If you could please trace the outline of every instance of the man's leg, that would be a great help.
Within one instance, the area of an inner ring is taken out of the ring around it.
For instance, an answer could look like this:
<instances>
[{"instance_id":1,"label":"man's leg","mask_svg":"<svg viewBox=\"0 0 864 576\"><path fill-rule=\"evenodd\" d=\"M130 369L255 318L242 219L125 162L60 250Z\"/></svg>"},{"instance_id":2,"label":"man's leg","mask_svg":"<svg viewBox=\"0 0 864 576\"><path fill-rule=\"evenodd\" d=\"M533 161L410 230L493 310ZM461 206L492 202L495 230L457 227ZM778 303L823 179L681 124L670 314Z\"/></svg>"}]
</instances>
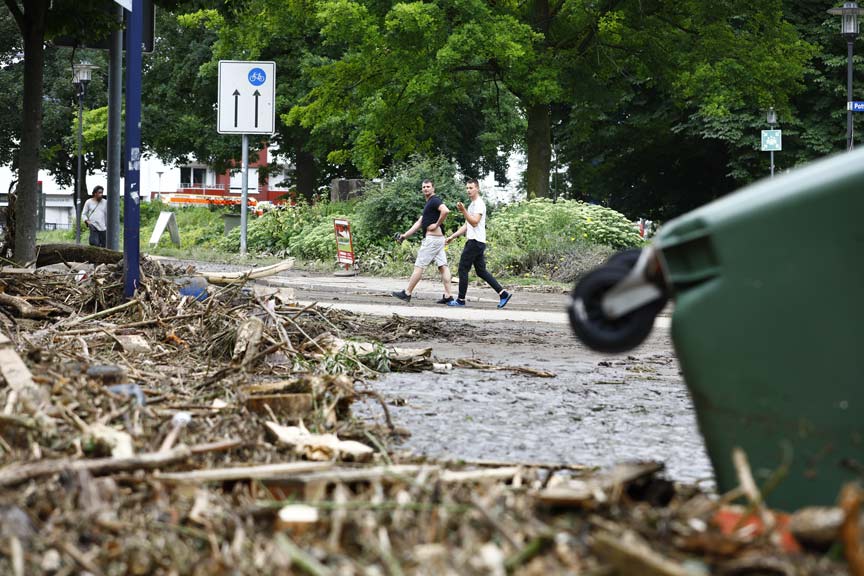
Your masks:
<instances>
[{"instance_id":1,"label":"man's leg","mask_svg":"<svg viewBox=\"0 0 864 576\"><path fill-rule=\"evenodd\" d=\"M89 230L89 245L94 246L98 246L99 244L98 231L91 226Z\"/></svg>"},{"instance_id":2,"label":"man's leg","mask_svg":"<svg viewBox=\"0 0 864 576\"><path fill-rule=\"evenodd\" d=\"M478 276L482 279L500 295L502 293L503 289L499 282L488 271L486 267L485 256L485 245L480 244L480 250L474 261L475 270Z\"/></svg>"},{"instance_id":3,"label":"man's leg","mask_svg":"<svg viewBox=\"0 0 864 576\"><path fill-rule=\"evenodd\" d=\"M439 266L439 272L441 273L444 289L444 294L445 298L452 298L451 286L452 278L449 266L445 264L446 265Z\"/></svg>"},{"instance_id":4,"label":"man's leg","mask_svg":"<svg viewBox=\"0 0 864 576\"><path fill-rule=\"evenodd\" d=\"M107 231L97 231L98 239L98 246L101 247L106 248L107 246Z\"/></svg>"},{"instance_id":5,"label":"man's leg","mask_svg":"<svg viewBox=\"0 0 864 576\"><path fill-rule=\"evenodd\" d=\"M464 302L467 294L469 275L470 270L474 260L472 246L470 245L475 243L470 240L465 246L461 255L458 270L459 281L458 296L459 301Z\"/></svg>"},{"instance_id":6,"label":"man's leg","mask_svg":"<svg viewBox=\"0 0 864 576\"><path fill-rule=\"evenodd\" d=\"M408 296L412 295L415 288L421 279L425 268L415 266L414 270L409 280L408 285L405 291Z\"/></svg>"}]
</instances>

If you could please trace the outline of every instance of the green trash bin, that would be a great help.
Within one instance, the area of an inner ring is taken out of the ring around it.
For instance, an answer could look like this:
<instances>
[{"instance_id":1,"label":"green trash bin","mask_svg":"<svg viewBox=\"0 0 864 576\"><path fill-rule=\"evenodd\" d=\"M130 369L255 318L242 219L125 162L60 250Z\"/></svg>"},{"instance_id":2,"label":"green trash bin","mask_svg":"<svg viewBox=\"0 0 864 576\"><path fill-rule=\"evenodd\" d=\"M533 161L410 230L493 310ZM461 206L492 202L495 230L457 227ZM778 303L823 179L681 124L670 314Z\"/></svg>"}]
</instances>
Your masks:
<instances>
[{"instance_id":1,"label":"green trash bin","mask_svg":"<svg viewBox=\"0 0 864 576\"><path fill-rule=\"evenodd\" d=\"M863 150L822 160L778 178L763 181L671 221L662 228L635 268L611 263L605 267L605 276L626 275L632 286L635 275L674 300L672 339L715 473L718 491L725 492L739 485L731 454L736 446L745 451L757 482L766 488L766 501L776 508L791 510L807 505L835 504L842 483L864 477L864 263L857 259L864 251L864 154ZM641 323L640 334L648 335L638 315L653 304L645 304L621 318L606 318L602 313L591 314L591 300L577 284L570 320L596 329L599 314L606 329Z\"/></svg>"}]
</instances>

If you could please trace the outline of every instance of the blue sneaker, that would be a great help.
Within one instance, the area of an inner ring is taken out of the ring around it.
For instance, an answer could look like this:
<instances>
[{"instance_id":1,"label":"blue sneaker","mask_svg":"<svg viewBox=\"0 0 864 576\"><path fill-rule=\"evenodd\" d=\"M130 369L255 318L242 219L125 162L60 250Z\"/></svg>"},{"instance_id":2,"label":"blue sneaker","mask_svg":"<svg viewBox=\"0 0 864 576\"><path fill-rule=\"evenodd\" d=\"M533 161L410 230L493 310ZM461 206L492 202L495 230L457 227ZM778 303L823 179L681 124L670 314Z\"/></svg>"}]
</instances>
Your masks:
<instances>
[{"instance_id":1,"label":"blue sneaker","mask_svg":"<svg viewBox=\"0 0 864 576\"><path fill-rule=\"evenodd\" d=\"M508 292L505 291L504 295L501 296L499 302L497 306L498 309L504 308L511 299L512 298L512 294Z\"/></svg>"},{"instance_id":2,"label":"blue sneaker","mask_svg":"<svg viewBox=\"0 0 864 576\"><path fill-rule=\"evenodd\" d=\"M447 303L448 306L455 307L465 307L466 303L457 299L453 299Z\"/></svg>"}]
</instances>

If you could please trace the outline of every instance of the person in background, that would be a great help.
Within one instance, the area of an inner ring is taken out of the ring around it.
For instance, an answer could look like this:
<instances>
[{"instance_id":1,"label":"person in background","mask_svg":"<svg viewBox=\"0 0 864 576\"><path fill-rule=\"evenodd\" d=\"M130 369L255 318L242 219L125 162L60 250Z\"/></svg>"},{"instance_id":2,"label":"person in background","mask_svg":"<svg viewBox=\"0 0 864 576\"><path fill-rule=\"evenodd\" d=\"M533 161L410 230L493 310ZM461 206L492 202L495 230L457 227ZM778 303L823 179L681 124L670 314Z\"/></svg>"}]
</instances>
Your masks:
<instances>
[{"instance_id":1,"label":"person in background","mask_svg":"<svg viewBox=\"0 0 864 576\"><path fill-rule=\"evenodd\" d=\"M442 228L443 223L449 213L449 209L436 194L433 182L426 178L422 183L422 189L426 202L420 218L403 234L398 235L396 240L400 242L422 229L425 235L414 264L414 270L410 278L406 289L390 293L395 297L406 302L410 302L414 289L422 277L424 269L434 261L438 268L442 278L444 289L444 296L436 303L445 304L453 301L451 290L451 275L447 262L445 250L445 240Z\"/></svg>"},{"instance_id":2,"label":"person in background","mask_svg":"<svg viewBox=\"0 0 864 576\"><path fill-rule=\"evenodd\" d=\"M91 198L86 201L82 209L82 214L84 219L84 223L88 226L90 231L89 238L89 244L93 246L106 247L107 243L107 203L103 199L104 189L102 186L97 185L93 190Z\"/></svg>"},{"instance_id":3,"label":"person in background","mask_svg":"<svg viewBox=\"0 0 864 576\"><path fill-rule=\"evenodd\" d=\"M462 213L466 221L460 228L446 239L446 245L461 235L466 233L467 240L460 258L458 271L459 277L459 286L457 299L448 303L449 306L465 306L468 284L468 277L470 269L474 267L477 275L493 288L499 296L498 308L503 308L512 299L512 294L502 288L499 282L487 271L485 259L486 237L486 208L484 200L480 196L478 179L469 179L466 184L466 191L471 201L467 209L461 201L456 204L457 209Z\"/></svg>"}]
</instances>

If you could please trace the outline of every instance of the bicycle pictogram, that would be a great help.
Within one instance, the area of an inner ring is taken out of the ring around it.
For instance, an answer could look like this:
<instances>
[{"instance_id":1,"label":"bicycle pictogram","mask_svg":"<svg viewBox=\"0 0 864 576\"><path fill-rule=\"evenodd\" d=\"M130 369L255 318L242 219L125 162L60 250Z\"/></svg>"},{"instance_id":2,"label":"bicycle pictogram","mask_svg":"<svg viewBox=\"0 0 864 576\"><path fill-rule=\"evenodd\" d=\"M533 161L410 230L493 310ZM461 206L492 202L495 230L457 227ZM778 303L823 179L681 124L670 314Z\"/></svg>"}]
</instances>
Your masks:
<instances>
[{"instance_id":1,"label":"bicycle pictogram","mask_svg":"<svg viewBox=\"0 0 864 576\"><path fill-rule=\"evenodd\" d=\"M255 86L259 86L263 84L266 80L266 73L260 68L254 68L248 72L248 79L251 84Z\"/></svg>"}]
</instances>

